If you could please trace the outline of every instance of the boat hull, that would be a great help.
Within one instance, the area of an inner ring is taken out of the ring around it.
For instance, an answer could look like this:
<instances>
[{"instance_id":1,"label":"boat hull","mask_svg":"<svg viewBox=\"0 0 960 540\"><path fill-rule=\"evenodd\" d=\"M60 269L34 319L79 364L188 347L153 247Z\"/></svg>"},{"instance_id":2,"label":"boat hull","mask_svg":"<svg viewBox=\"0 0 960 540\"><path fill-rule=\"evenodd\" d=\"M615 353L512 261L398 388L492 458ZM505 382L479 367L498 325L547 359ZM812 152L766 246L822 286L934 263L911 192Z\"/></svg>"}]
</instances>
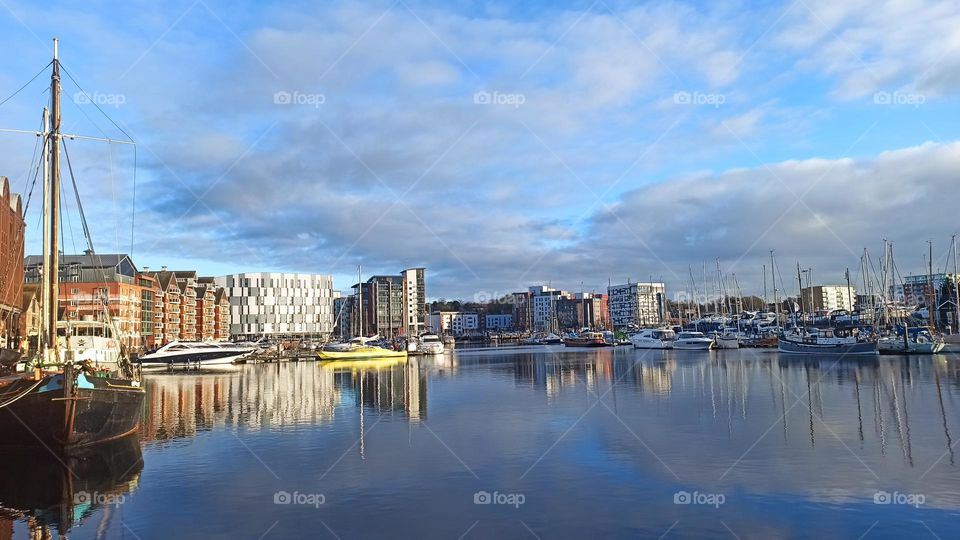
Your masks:
<instances>
[{"instance_id":1,"label":"boat hull","mask_svg":"<svg viewBox=\"0 0 960 540\"><path fill-rule=\"evenodd\" d=\"M394 351L386 349L378 349L380 350L362 351L321 351L316 354L320 360L345 360L343 361L370 359L393 358L404 358L409 354L405 351Z\"/></svg>"},{"instance_id":2,"label":"boat hull","mask_svg":"<svg viewBox=\"0 0 960 540\"><path fill-rule=\"evenodd\" d=\"M740 346L738 337L727 337L719 336L715 339L716 349L738 349Z\"/></svg>"},{"instance_id":3,"label":"boat hull","mask_svg":"<svg viewBox=\"0 0 960 540\"><path fill-rule=\"evenodd\" d=\"M22 394L19 399L0 409L0 431L3 435L0 446L45 446L52 449L72 450L125 437L137 432L145 394L143 388L131 386L128 380L101 378L90 378L80 375L73 389L71 399L65 399L62 374L44 377L40 382L29 379L22 379L4 388L0 401L6 402Z\"/></svg>"},{"instance_id":4,"label":"boat hull","mask_svg":"<svg viewBox=\"0 0 960 540\"><path fill-rule=\"evenodd\" d=\"M714 346L714 342L711 340L683 341L679 340L674 342L673 349L678 350L711 350Z\"/></svg>"},{"instance_id":5,"label":"boat hull","mask_svg":"<svg viewBox=\"0 0 960 540\"><path fill-rule=\"evenodd\" d=\"M143 368L155 368L185 366L221 365L232 364L253 353L252 351L224 350L211 350L207 351L188 352L183 354L159 355L146 355L138 360Z\"/></svg>"},{"instance_id":6,"label":"boat hull","mask_svg":"<svg viewBox=\"0 0 960 540\"><path fill-rule=\"evenodd\" d=\"M799 342L782 338L778 340L778 352L786 354L799 354L829 356L870 356L878 354L877 342L861 342L846 344L823 344Z\"/></svg>"}]
</instances>

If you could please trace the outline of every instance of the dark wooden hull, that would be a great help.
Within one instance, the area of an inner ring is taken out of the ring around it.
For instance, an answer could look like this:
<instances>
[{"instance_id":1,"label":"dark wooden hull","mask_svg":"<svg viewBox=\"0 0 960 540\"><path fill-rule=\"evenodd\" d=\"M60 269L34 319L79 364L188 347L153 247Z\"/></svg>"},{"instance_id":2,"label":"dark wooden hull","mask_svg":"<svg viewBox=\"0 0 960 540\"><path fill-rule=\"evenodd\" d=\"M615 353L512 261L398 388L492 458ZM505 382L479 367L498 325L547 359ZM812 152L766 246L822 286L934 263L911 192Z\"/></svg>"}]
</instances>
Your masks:
<instances>
[{"instance_id":1,"label":"dark wooden hull","mask_svg":"<svg viewBox=\"0 0 960 540\"><path fill-rule=\"evenodd\" d=\"M131 386L129 380L105 378L82 378L85 384L74 386L71 399L64 399L63 374L44 377L40 384L30 379L23 379L5 387L0 395L0 405L28 390L22 397L0 409L0 446L37 446L59 451L69 451L121 438L137 432L145 395L142 388Z\"/></svg>"}]
</instances>

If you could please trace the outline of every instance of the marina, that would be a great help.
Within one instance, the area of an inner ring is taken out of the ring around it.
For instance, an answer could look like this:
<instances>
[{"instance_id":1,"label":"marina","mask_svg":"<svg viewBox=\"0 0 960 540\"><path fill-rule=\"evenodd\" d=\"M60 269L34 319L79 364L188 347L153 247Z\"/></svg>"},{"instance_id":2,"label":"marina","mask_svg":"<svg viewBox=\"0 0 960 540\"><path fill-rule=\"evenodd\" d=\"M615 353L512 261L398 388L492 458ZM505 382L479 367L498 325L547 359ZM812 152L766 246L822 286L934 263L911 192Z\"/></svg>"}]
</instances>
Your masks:
<instances>
[{"instance_id":1,"label":"marina","mask_svg":"<svg viewBox=\"0 0 960 540\"><path fill-rule=\"evenodd\" d=\"M17 485L19 461L1 460L0 500L19 515L4 514L1 528L21 538L32 522L76 538L115 537L164 538L170 529L211 538L237 537L235 531L290 537L306 528L327 531L330 538L388 536L398 529L422 538L457 538L470 528L479 537L538 537L585 536L598 529L611 536L658 537L668 530L677 538L739 536L814 538L834 536L857 537L869 529L871 538L923 537L930 529L943 538L951 537L960 507L954 443L959 429L960 367L955 359L886 356L854 360L786 357L764 350L656 351L614 347L572 350L562 346L471 349L441 356L349 364L295 363L244 365L227 372L179 372L145 377L146 405L136 445L102 466L79 469L72 489L102 495L89 505L64 500L57 475L32 477L30 494ZM475 493L523 494L522 505L475 505ZM876 504L877 493L922 494L921 506ZM322 495L322 504L277 504L275 495L283 492ZM720 506L674 503L679 493L723 495Z\"/></svg>"}]
</instances>

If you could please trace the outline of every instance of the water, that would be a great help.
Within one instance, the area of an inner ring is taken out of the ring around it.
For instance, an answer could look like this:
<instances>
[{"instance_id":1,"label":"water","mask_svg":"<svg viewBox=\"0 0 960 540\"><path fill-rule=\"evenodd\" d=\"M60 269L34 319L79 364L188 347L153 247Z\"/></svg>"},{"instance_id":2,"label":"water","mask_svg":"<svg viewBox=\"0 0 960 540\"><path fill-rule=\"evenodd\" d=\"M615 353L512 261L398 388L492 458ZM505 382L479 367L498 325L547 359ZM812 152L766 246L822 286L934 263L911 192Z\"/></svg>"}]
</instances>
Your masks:
<instances>
[{"instance_id":1,"label":"water","mask_svg":"<svg viewBox=\"0 0 960 540\"><path fill-rule=\"evenodd\" d=\"M109 468L80 473L100 480L74 483L96 491L60 519L71 523L70 538L462 538L706 537L733 538L955 538L960 517L960 474L953 446L960 438L960 362L951 356L854 360L782 358L772 351L636 351L629 348L578 350L551 347L469 350L369 369L336 368L315 363L256 365L221 373L152 375L147 379L148 401L141 435L142 459L123 450ZM28 535L25 517L5 522L19 539ZM0 487L0 502L15 498L8 487Z\"/></svg>"}]
</instances>

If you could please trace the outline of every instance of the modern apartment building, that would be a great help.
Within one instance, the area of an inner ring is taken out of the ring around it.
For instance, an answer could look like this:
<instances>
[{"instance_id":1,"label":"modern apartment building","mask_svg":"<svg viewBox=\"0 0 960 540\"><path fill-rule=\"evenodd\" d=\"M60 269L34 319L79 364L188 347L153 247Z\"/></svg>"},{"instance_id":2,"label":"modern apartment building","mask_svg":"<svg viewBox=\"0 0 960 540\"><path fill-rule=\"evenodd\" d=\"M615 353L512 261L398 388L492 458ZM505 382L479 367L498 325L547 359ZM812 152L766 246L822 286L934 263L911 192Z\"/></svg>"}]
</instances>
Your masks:
<instances>
[{"instance_id":1,"label":"modern apartment building","mask_svg":"<svg viewBox=\"0 0 960 540\"><path fill-rule=\"evenodd\" d=\"M333 279L330 275L291 273L240 273L215 278L216 285L225 289L229 298L230 310L230 336L256 337L260 336L289 337L311 336L325 338L334 332L334 302Z\"/></svg>"},{"instance_id":2,"label":"modern apartment building","mask_svg":"<svg viewBox=\"0 0 960 540\"><path fill-rule=\"evenodd\" d=\"M19 348L24 281L24 238L25 226L21 196L10 192L9 183L7 177L0 177L0 348Z\"/></svg>"},{"instance_id":3,"label":"modern apartment building","mask_svg":"<svg viewBox=\"0 0 960 540\"><path fill-rule=\"evenodd\" d=\"M500 331L513 330L514 328L513 314L486 314L484 317L484 330L492 332Z\"/></svg>"},{"instance_id":4,"label":"modern apartment building","mask_svg":"<svg viewBox=\"0 0 960 540\"><path fill-rule=\"evenodd\" d=\"M404 270L398 275L373 275L365 282L352 285L353 294L337 304L339 332L341 337L378 335L383 338L392 338L408 335L417 335L427 330L425 279L425 268L412 268Z\"/></svg>"},{"instance_id":5,"label":"modern apartment building","mask_svg":"<svg viewBox=\"0 0 960 540\"><path fill-rule=\"evenodd\" d=\"M404 311L403 315L406 335L418 335L426 330L427 322L425 282L425 268L420 267L403 270L401 274L404 289Z\"/></svg>"},{"instance_id":6,"label":"modern apartment building","mask_svg":"<svg viewBox=\"0 0 960 540\"><path fill-rule=\"evenodd\" d=\"M578 330L583 328L606 329L609 325L607 296L603 294L585 293L577 293L571 298L561 298L556 301L555 306L559 330Z\"/></svg>"},{"instance_id":7,"label":"modern apartment building","mask_svg":"<svg viewBox=\"0 0 960 540\"><path fill-rule=\"evenodd\" d=\"M511 298L513 305L513 322L515 330L524 332L531 330L533 326L532 297L532 293L527 292L520 292L512 293Z\"/></svg>"},{"instance_id":8,"label":"modern apartment building","mask_svg":"<svg viewBox=\"0 0 960 540\"><path fill-rule=\"evenodd\" d=\"M803 301L802 307L808 312L821 311L845 310L852 311L853 305L857 298L857 294L856 289L852 286L848 287L845 285L818 285L801 289L801 297Z\"/></svg>"},{"instance_id":9,"label":"modern apartment building","mask_svg":"<svg viewBox=\"0 0 960 540\"><path fill-rule=\"evenodd\" d=\"M625 330L631 327L645 327L659 325L663 323L665 316L665 285L661 282L649 282L645 283L631 283L608 286L608 307L610 323L615 330Z\"/></svg>"}]
</instances>

